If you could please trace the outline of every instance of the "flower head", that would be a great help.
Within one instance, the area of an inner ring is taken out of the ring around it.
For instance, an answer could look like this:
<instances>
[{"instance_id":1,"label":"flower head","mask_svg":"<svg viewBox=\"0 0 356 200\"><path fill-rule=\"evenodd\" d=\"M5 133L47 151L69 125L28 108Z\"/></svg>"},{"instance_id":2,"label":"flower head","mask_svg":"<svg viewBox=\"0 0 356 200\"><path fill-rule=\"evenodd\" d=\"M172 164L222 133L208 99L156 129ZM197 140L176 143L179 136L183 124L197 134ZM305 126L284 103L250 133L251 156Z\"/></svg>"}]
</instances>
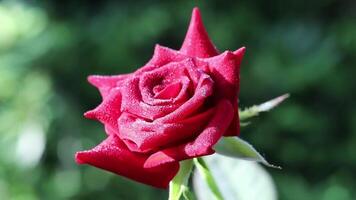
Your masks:
<instances>
[{"instance_id":1,"label":"flower head","mask_svg":"<svg viewBox=\"0 0 356 200\"><path fill-rule=\"evenodd\" d=\"M96 108L85 113L85 117L97 120L104 124L107 135L107 139L91 150L76 153L76 161L81 164L89 164L115 173L149 185L165 188L179 170L179 161L214 153L213 147L222 136L235 136L239 134L238 100L239 84L239 68L245 50L244 46L236 51L226 51L220 54L209 38L203 24L200 13L198 8L194 8L189 28L182 46L179 51L157 45L152 58L148 63L133 73L123 75L107 76L92 76L88 78L89 82L98 88L103 98L102 103Z\"/></svg>"}]
</instances>

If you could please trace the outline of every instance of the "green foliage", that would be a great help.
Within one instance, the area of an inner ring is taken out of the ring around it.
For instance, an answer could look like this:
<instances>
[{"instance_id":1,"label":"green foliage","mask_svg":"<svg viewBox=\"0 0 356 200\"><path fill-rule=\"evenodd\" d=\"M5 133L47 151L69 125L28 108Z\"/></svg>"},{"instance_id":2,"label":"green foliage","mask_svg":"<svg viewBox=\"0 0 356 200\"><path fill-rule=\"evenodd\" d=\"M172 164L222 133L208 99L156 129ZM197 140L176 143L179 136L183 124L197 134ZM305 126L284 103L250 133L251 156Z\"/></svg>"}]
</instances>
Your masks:
<instances>
[{"instance_id":1,"label":"green foliage","mask_svg":"<svg viewBox=\"0 0 356 200\"><path fill-rule=\"evenodd\" d=\"M255 162L223 156L219 154L215 154L203 158L206 163L209 167L209 171L213 176L217 185L218 185L224 200L278 200L276 188L270 175L263 166ZM194 187L194 191L198 199L209 200L214 200L214 196L201 175L195 172L192 181Z\"/></svg>"},{"instance_id":2,"label":"green foliage","mask_svg":"<svg viewBox=\"0 0 356 200\"><path fill-rule=\"evenodd\" d=\"M355 199L356 195L355 169L356 161L356 113L354 76L356 72L356 30L355 5L353 1L321 0L304 2L299 1L199 1L59 1L51 0L47 1L0 1L0 199L87 199L167 199L168 191L152 188L94 168L75 165L73 157L75 151L93 147L105 137L101 123L83 119L82 113L98 104L100 100L98 92L85 81L88 74L118 74L132 71L145 63L152 54L155 42L177 49L183 40L192 7L198 5L201 9L204 21L210 36L219 49L236 49L241 46L247 46L246 56L242 63L241 76L240 108L251 105L287 92L291 94L291 98L273 111L254 119L252 124L243 129L241 137L253 144L270 160L283 166L283 170L267 169L275 180L280 200Z\"/></svg>"},{"instance_id":3,"label":"green foliage","mask_svg":"<svg viewBox=\"0 0 356 200\"><path fill-rule=\"evenodd\" d=\"M281 167L270 164L253 146L247 142L238 137L223 137L214 147L214 151L215 149L216 153L234 158L248 160L262 163L263 164L268 167L276 168L281 169Z\"/></svg>"},{"instance_id":4,"label":"green foliage","mask_svg":"<svg viewBox=\"0 0 356 200\"><path fill-rule=\"evenodd\" d=\"M219 189L219 186L217 185L213 176L207 165L203 159L204 158L193 158L194 163L197 170L202 177L203 181L207 184L210 190L214 200L223 200L223 197Z\"/></svg>"},{"instance_id":5,"label":"green foliage","mask_svg":"<svg viewBox=\"0 0 356 200\"><path fill-rule=\"evenodd\" d=\"M192 171L193 165L193 161L191 160L180 161L180 167L179 171L172 181L170 182L169 189L169 196L168 200L178 200L180 199L182 195L187 199L188 200L192 199L190 197L189 199L189 189L188 182ZM188 196L184 195L184 193L188 194Z\"/></svg>"}]
</instances>

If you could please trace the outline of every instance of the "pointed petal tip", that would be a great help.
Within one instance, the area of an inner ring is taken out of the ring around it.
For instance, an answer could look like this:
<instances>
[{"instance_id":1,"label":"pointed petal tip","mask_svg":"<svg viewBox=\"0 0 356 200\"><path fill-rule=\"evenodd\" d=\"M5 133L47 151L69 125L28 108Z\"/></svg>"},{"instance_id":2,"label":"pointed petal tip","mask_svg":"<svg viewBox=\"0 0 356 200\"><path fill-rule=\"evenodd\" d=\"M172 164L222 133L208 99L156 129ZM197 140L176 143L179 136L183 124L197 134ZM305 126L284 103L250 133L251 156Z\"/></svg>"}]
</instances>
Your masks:
<instances>
[{"instance_id":1,"label":"pointed petal tip","mask_svg":"<svg viewBox=\"0 0 356 200\"><path fill-rule=\"evenodd\" d=\"M90 75L87 77L87 81L93 86L97 88L100 88L102 84L103 78L103 76L99 75Z\"/></svg>"},{"instance_id":2,"label":"pointed petal tip","mask_svg":"<svg viewBox=\"0 0 356 200\"><path fill-rule=\"evenodd\" d=\"M91 84L95 86L96 86L97 79L97 75L91 75L87 77L87 81Z\"/></svg>"},{"instance_id":3,"label":"pointed petal tip","mask_svg":"<svg viewBox=\"0 0 356 200\"><path fill-rule=\"evenodd\" d=\"M79 151L81 152L76 152L75 157L75 162L78 164L84 164L86 163L85 159L86 161L86 155L87 155L85 151Z\"/></svg>"},{"instance_id":4,"label":"pointed petal tip","mask_svg":"<svg viewBox=\"0 0 356 200\"><path fill-rule=\"evenodd\" d=\"M156 43L154 48L155 50L161 48L161 45L157 43Z\"/></svg>"},{"instance_id":5,"label":"pointed petal tip","mask_svg":"<svg viewBox=\"0 0 356 200\"><path fill-rule=\"evenodd\" d=\"M84 117L88 119L96 119L96 114L95 110L92 110L88 111L84 113Z\"/></svg>"},{"instance_id":6,"label":"pointed petal tip","mask_svg":"<svg viewBox=\"0 0 356 200\"><path fill-rule=\"evenodd\" d=\"M199 12L200 11L198 6L196 6L193 8L193 12Z\"/></svg>"},{"instance_id":7,"label":"pointed petal tip","mask_svg":"<svg viewBox=\"0 0 356 200\"><path fill-rule=\"evenodd\" d=\"M193 56L201 57L205 58L214 56L218 54L218 50L216 48L212 43L205 29L202 19L200 11L198 7L194 7L193 9L191 18L188 30L184 41L180 50L180 52ZM243 57L246 49L244 46L239 49L233 52L234 55L239 57Z\"/></svg>"},{"instance_id":8,"label":"pointed petal tip","mask_svg":"<svg viewBox=\"0 0 356 200\"><path fill-rule=\"evenodd\" d=\"M194 7L192 13L192 18L191 16L192 22L194 18L194 21L198 19L202 20L201 19L201 15L200 11L198 7Z\"/></svg>"},{"instance_id":9,"label":"pointed petal tip","mask_svg":"<svg viewBox=\"0 0 356 200\"><path fill-rule=\"evenodd\" d=\"M156 57L158 59L163 56L166 56L168 53L169 57L170 55L174 56L178 54L180 52L175 50L174 50L168 47L163 46L159 44L156 44L154 50L153 58L154 57Z\"/></svg>"},{"instance_id":10,"label":"pointed petal tip","mask_svg":"<svg viewBox=\"0 0 356 200\"><path fill-rule=\"evenodd\" d=\"M244 46L240 48L233 52L233 54L235 54L237 56L244 56L246 49L246 47Z\"/></svg>"},{"instance_id":11,"label":"pointed petal tip","mask_svg":"<svg viewBox=\"0 0 356 200\"><path fill-rule=\"evenodd\" d=\"M159 44L155 44L154 50L154 54L159 53L161 50L167 48Z\"/></svg>"},{"instance_id":12,"label":"pointed petal tip","mask_svg":"<svg viewBox=\"0 0 356 200\"><path fill-rule=\"evenodd\" d=\"M214 56L218 54L218 52L214 45L212 43L205 29L201 16L199 9L195 7L192 12L192 14L187 33L186 34L184 41L181 47L180 52L189 56L205 58Z\"/></svg>"}]
</instances>

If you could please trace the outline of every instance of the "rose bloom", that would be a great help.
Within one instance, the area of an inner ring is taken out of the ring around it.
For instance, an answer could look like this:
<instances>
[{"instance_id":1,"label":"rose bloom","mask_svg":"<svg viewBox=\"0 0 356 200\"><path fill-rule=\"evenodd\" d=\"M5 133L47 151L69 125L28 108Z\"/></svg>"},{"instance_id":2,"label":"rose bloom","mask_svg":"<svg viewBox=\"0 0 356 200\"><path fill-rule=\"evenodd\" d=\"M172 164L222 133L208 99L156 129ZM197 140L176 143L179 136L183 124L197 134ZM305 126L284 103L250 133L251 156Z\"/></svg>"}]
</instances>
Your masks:
<instances>
[{"instance_id":1,"label":"rose bloom","mask_svg":"<svg viewBox=\"0 0 356 200\"><path fill-rule=\"evenodd\" d=\"M78 152L76 156L77 163L92 165L149 185L162 188L166 188L179 169L179 161L207 155L214 153L213 147L222 136L237 136L239 132L238 101L240 64L245 48L243 47L235 51L226 51L220 54L211 42L205 30L198 8L194 8L190 24L183 45L179 51L156 45L153 57L146 65L131 74L108 76L89 76L88 81L98 88L103 99L102 103L96 108L85 113L85 117L97 120L104 124L107 137L103 142L91 150Z\"/></svg>"}]
</instances>

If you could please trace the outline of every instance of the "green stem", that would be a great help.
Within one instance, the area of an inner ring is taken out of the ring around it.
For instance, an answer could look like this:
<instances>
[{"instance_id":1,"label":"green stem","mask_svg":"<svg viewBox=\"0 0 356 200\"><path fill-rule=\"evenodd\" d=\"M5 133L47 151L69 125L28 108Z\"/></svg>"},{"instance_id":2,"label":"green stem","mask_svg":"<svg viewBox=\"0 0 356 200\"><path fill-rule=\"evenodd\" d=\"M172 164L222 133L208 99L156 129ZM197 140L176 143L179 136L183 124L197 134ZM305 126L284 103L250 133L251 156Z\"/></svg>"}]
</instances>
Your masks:
<instances>
[{"instance_id":1,"label":"green stem","mask_svg":"<svg viewBox=\"0 0 356 200\"><path fill-rule=\"evenodd\" d=\"M188 182L193 166L193 161L191 160L180 161L180 168L178 173L177 174L170 183L169 186L169 196L168 200L179 200L182 195L187 190L188 186L187 187Z\"/></svg>"}]
</instances>

